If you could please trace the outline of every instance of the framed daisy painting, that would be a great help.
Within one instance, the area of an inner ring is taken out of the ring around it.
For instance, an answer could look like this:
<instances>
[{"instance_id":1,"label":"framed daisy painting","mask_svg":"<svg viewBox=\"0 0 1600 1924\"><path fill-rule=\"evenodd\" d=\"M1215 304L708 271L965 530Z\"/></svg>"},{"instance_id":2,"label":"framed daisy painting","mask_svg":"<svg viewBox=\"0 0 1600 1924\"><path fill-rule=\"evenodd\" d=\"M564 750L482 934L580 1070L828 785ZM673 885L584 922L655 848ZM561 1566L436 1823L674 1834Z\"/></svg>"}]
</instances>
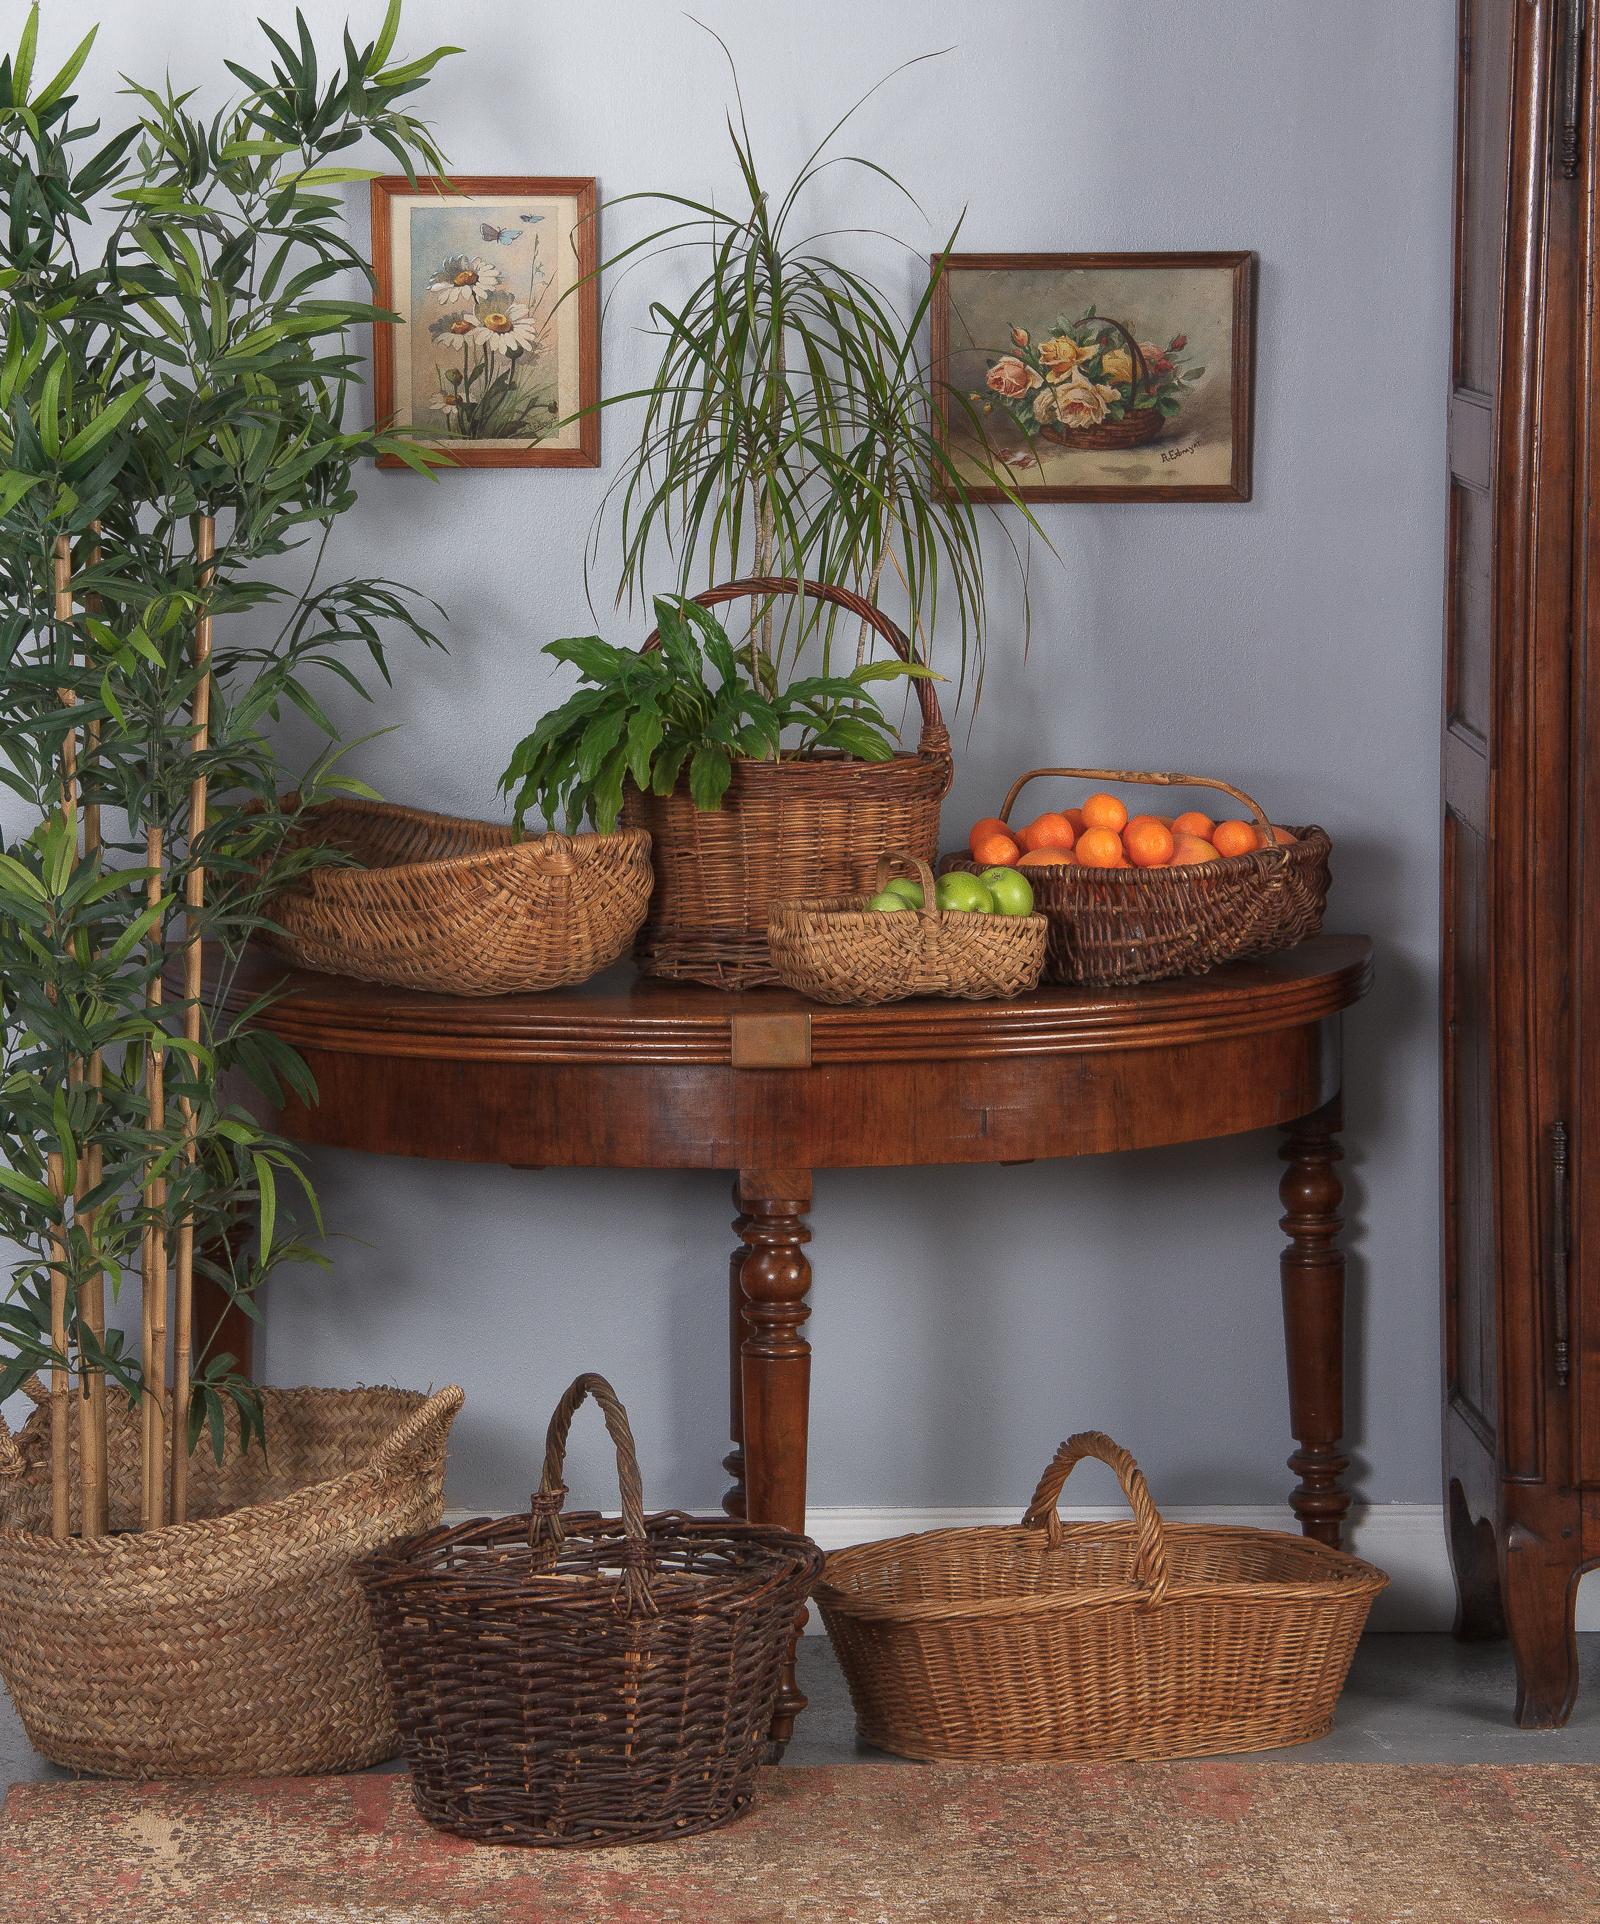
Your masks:
<instances>
[{"instance_id":1,"label":"framed daisy painting","mask_svg":"<svg viewBox=\"0 0 1600 1924\"><path fill-rule=\"evenodd\" d=\"M377 418L464 466L599 466L599 324L595 184L592 178L475 177L385 176L372 181L372 243L378 303L400 317L375 328L374 394ZM379 465L405 467L389 455Z\"/></svg>"}]
</instances>

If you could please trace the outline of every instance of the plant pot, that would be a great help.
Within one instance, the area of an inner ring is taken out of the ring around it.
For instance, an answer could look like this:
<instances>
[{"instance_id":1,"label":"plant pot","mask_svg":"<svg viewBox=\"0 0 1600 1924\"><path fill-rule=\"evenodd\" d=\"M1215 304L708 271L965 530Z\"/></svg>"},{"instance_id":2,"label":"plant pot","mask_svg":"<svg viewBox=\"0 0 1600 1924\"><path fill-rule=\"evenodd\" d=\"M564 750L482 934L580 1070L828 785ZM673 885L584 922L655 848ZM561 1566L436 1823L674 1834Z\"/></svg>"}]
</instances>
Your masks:
<instances>
[{"instance_id":1,"label":"plant pot","mask_svg":"<svg viewBox=\"0 0 1600 1924\"><path fill-rule=\"evenodd\" d=\"M232 1433L220 1467L204 1441L191 1460L191 1521L139 1533L139 1413L114 1400L107 1439L112 1534L91 1539L50 1537L49 1411L38 1408L13 1442L0 1423L0 1671L33 1747L58 1766L124 1777L273 1776L348 1770L392 1758L399 1744L368 1613L351 1569L357 1558L440 1519L446 1435L464 1397L454 1386L429 1395L392 1389L262 1391L268 1448L241 1452Z\"/></svg>"},{"instance_id":2,"label":"plant pot","mask_svg":"<svg viewBox=\"0 0 1600 1924\"><path fill-rule=\"evenodd\" d=\"M720 810L697 809L684 782L666 797L625 789L622 820L651 834L656 887L634 952L641 973L740 989L778 982L766 939L771 908L793 899L853 895L869 886L880 856L896 849L930 863L937 855L939 808L953 775L949 739L930 681L914 683L923 721L919 749L876 763L827 752L775 762L737 760ZM800 593L831 603L865 620L906 660L914 659L910 640L880 611L846 589L779 578L751 578L708 590L694 598L707 608L731 599Z\"/></svg>"}]
</instances>

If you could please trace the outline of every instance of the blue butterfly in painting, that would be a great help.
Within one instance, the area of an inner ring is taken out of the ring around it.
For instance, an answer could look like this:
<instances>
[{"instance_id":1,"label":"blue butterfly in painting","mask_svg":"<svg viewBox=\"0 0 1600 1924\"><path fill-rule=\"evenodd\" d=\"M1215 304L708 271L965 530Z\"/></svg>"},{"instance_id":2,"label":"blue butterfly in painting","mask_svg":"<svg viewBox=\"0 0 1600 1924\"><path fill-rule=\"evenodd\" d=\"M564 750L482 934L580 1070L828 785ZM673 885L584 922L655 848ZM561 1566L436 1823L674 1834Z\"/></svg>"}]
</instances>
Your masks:
<instances>
[{"instance_id":1,"label":"blue butterfly in painting","mask_svg":"<svg viewBox=\"0 0 1600 1924\"><path fill-rule=\"evenodd\" d=\"M522 238L518 228L501 228L497 224L480 223L480 230L483 240L507 246L513 245ZM529 224L540 222L545 218L542 214L524 214L519 217L522 223Z\"/></svg>"}]
</instances>

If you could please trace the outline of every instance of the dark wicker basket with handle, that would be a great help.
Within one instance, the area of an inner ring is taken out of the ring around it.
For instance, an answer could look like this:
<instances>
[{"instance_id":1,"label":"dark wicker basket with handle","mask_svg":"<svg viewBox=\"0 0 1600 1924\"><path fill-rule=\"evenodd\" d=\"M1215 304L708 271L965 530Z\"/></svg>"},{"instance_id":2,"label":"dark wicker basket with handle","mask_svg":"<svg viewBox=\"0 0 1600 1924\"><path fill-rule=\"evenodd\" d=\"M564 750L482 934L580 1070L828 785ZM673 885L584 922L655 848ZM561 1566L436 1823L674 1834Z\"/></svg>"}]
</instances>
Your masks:
<instances>
[{"instance_id":1,"label":"dark wicker basket with handle","mask_svg":"<svg viewBox=\"0 0 1600 1924\"><path fill-rule=\"evenodd\" d=\"M1056 423L1040 423L1042 437L1065 447L1089 450L1116 450L1142 445L1157 438L1166 424L1166 418L1156 406L1141 408L1136 405L1140 388L1149 378L1146 356L1132 333L1124 324L1109 317L1097 317L1100 327L1119 334L1128 349L1132 374L1129 411L1123 419L1069 427Z\"/></svg>"},{"instance_id":2,"label":"dark wicker basket with handle","mask_svg":"<svg viewBox=\"0 0 1600 1924\"><path fill-rule=\"evenodd\" d=\"M851 1691L861 1734L870 1744L918 1759L1161 1759L1302 1743L1326 1733L1372 1601L1389 1580L1369 1563L1302 1537L1245 1527L1169 1524L1160 1516L1133 1457L1104 1434L1086 1431L1061 1444L1019 1526L945 1529L851 1548L830 1555L816 1596ZM1063 1523L1056 1510L1068 1474L1085 1457L1113 1466L1133 1511L1133 1521Z\"/></svg>"},{"instance_id":3,"label":"dark wicker basket with handle","mask_svg":"<svg viewBox=\"0 0 1600 1924\"><path fill-rule=\"evenodd\" d=\"M953 775L949 739L931 681L921 678L914 685L922 722L919 747L878 763L827 752L772 761L738 758L720 810L700 811L684 783L664 798L626 786L622 820L650 832L656 881L649 914L635 948L641 972L739 989L778 981L767 944L768 919L774 905L804 897L838 897L860 892L870 883L880 853L900 849L931 863L937 856L939 806ZM804 594L861 618L905 661L915 659L909 638L881 611L851 591L822 583L756 576L712 588L694 598L706 608L735 599Z\"/></svg>"},{"instance_id":4,"label":"dark wicker basket with handle","mask_svg":"<svg viewBox=\"0 0 1600 1924\"><path fill-rule=\"evenodd\" d=\"M797 1616L822 1567L822 1553L804 1537L772 1528L669 1512L646 1517L637 1457L625 1410L604 1378L585 1373L570 1385L550 1421L540 1489L527 1516L481 1520L403 1540L361 1565L420 1813L432 1824L482 1842L589 1847L687 1836L729 1822L749 1805ZM598 1402L616 1449L621 1493L621 1520L562 1511L565 1450L573 1414L589 1394Z\"/></svg>"},{"instance_id":5,"label":"dark wicker basket with handle","mask_svg":"<svg viewBox=\"0 0 1600 1924\"><path fill-rule=\"evenodd\" d=\"M1042 777L1216 789L1247 806L1269 845L1243 855L1165 868L1102 869L1073 865L1029 867L1037 908L1050 923L1045 979L1084 986L1121 986L1203 973L1223 963L1286 948L1320 931L1329 887L1330 837L1316 825L1293 829L1294 843L1276 844L1268 816L1250 796L1223 780L1191 774L1120 771L1100 768L1046 768L1020 776L1007 795L999 816L1006 823L1024 786ZM977 870L980 865L965 856L952 856L942 866Z\"/></svg>"}]
</instances>

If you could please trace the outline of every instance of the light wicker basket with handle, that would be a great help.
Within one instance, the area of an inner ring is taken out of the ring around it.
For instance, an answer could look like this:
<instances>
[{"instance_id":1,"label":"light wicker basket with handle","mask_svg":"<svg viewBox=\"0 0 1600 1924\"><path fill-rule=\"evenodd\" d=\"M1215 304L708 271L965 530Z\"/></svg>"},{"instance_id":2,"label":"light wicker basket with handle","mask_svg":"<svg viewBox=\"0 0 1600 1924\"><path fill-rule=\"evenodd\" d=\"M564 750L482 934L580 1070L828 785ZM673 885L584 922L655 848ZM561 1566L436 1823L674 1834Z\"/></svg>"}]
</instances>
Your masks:
<instances>
[{"instance_id":1,"label":"light wicker basket with handle","mask_svg":"<svg viewBox=\"0 0 1600 1924\"><path fill-rule=\"evenodd\" d=\"M923 887L922 907L905 913L869 910L867 895L782 904L773 909L768 926L769 950L782 983L824 1003L870 1006L919 995L968 999L1007 999L1036 988L1044 962L1047 926L1040 914L1020 916L940 910L935 903L935 881L929 864L900 850L879 857L876 886L882 890L896 870L909 871Z\"/></svg>"},{"instance_id":2,"label":"light wicker basket with handle","mask_svg":"<svg viewBox=\"0 0 1600 1924\"><path fill-rule=\"evenodd\" d=\"M1060 1445L1019 1526L941 1530L842 1550L829 1557L816 1596L848 1682L865 1741L918 1759L1157 1759L1307 1742L1327 1731L1370 1605L1389 1579L1369 1563L1301 1537L1247 1528L1170 1524L1161 1517L1132 1456L1103 1433L1086 1432ZM1072 1468L1087 1457L1114 1468L1134 1514L1130 1523L1063 1523L1056 1507Z\"/></svg>"},{"instance_id":3,"label":"light wicker basket with handle","mask_svg":"<svg viewBox=\"0 0 1600 1924\"><path fill-rule=\"evenodd\" d=\"M1172 787L1204 787L1228 795L1248 809L1268 845L1240 856L1163 868L1098 869L1074 864L1029 868L1038 908L1050 922L1045 979L1084 986L1121 986L1205 972L1225 962L1270 953L1302 941L1320 930L1329 887L1330 838L1315 825L1293 828L1294 842L1277 845L1267 814L1251 796L1226 781L1203 775L1070 767L1032 769L1012 784L999 815L1007 824L1025 786L1040 779L1068 779ZM947 856L942 866L978 869L968 856Z\"/></svg>"},{"instance_id":4,"label":"light wicker basket with handle","mask_svg":"<svg viewBox=\"0 0 1600 1924\"><path fill-rule=\"evenodd\" d=\"M623 820L650 833L657 883L636 953L641 972L741 989L779 980L768 950L768 920L774 905L807 897L840 897L865 888L881 853L896 848L931 863L937 857L939 808L953 775L949 738L931 680L919 677L913 685L922 720L918 748L876 763L828 752L777 760L735 759L729 787L718 810L697 809L684 782L667 797L625 786ZM693 598L707 608L735 599L765 600L798 594L830 604L863 621L905 661L916 659L910 640L884 613L860 596L831 584L755 576L713 588Z\"/></svg>"}]
</instances>

